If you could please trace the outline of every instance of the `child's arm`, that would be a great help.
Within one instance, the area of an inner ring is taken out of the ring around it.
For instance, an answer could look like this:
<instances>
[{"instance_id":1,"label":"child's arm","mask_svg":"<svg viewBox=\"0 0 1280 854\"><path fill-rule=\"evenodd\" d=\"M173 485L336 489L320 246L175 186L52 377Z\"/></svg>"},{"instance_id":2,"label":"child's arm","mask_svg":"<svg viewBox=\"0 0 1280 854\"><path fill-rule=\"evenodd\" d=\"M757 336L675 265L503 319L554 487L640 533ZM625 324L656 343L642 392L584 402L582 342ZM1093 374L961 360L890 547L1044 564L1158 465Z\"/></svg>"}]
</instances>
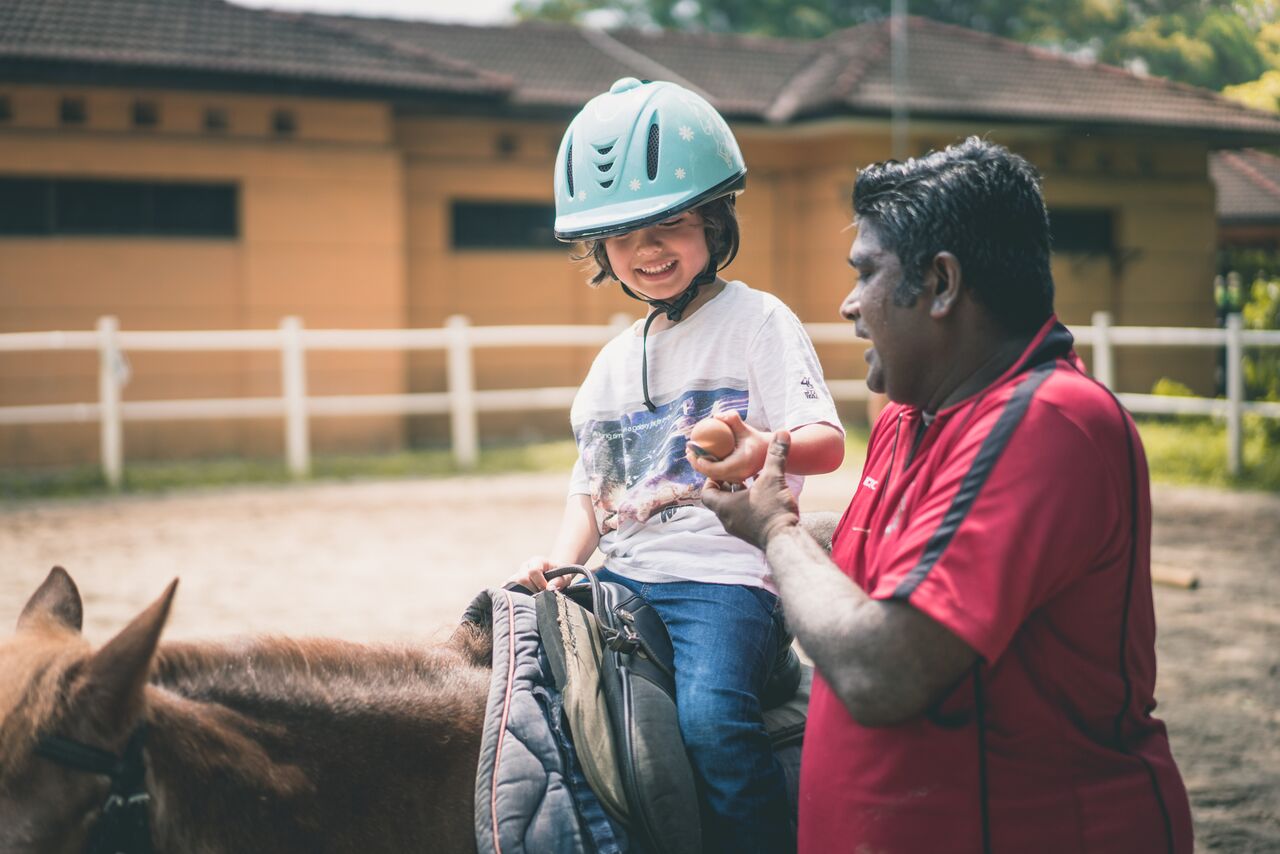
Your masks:
<instances>
[{"instance_id":1,"label":"child's arm","mask_svg":"<svg viewBox=\"0 0 1280 854\"><path fill-rule=\"evenodd\" d=\"M711 462L688 451L687 456L696 471L719 483L738 484L758 473L763 466L773 433L759 431L743 422L737 412L730 412L716 416L733 430L737 442L733 452L719 462ZM799 475L823 474L839 468L844 456L844 437L841 430L832 425L820 422L803 426L791 431L793 450L787 461L787 473Z\"/></svg>"},{"instance_id":2,"label":"child's arm","mask_svg":"<svg viewBox=\"0 0 1280 854\"><path fill-rule=\"evenodd\" d=\"M546 570L566 565L582 565L595 550L600 539L590 496L583 494L575 494L568 497L560 527L549 555L531 557L522 564L518 572L508 579L506 583L515 583L534 590L563 587L572 581L572 577L563 576L548 582L544 575Z\"/></svg>"},{"instance_id":3,"label":"child's arm","mask_svg":"<svg viewBox=\"0 0 1280 854\"><path fill-rule=\"evenodd\" d=\"M827 473L836 470L842 463L845 451L844 433L834 426L826 423L812 423L790 431L793 451L798 452L795 456L790 456L787 461L787 473L799 475L814 475ZM766 452L772 434L763 434Z\"/></svg>"}]
</instances>

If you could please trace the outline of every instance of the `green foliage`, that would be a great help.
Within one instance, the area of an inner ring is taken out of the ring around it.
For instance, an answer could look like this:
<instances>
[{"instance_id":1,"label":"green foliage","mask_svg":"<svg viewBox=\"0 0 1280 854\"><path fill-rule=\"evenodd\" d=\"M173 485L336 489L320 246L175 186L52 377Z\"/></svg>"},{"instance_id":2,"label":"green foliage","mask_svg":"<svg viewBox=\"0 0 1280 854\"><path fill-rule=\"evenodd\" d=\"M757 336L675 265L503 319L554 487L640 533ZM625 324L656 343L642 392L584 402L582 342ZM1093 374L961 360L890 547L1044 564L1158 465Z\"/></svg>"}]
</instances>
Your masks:
<instances>
[{"instance_id":1,"label":"green foliage","mask_svg":"<svg viewBox=\"0 0 1280 854\"><path fill-rule=\"evenodd\" d=\"M1158 396L1189 398L1198 396L1191 388L1182 383L1167 377L1163 377L1154 383L1151 394ZM1152 422L1175 424L1180 423L1189 424L1202 422L1206 423L1210 420L1210 416L1198 415L1162 415L1154 414L1147 416Z\"/></svg>"},{"instance_id":2,"label":"green foliage","mask_svg":"<svg viewBox=\"0 0 1280 854\"><path fill-rule=\"evenodd\" d=\"M1208 88L1240 87L1234 97L1275 109L1269 98L1279 83L1266 75L1280 68L1280 0L959 0L908 0L909 13L1026 42L1082 49L1116 64L1144 66L1150 73ZM593 19L613 25L811 38L888 16L893 0L518 0L515 7L518 17L580 23Z\"/></svg>"},{"instance_id":3,"label":"green foliage","mask_svg":"<svg viewBox=\"0 0 1280 854\"><path fill-rule=\"evenodd\" d=\"M1197 396L1194 391L1184 384L1172 379L1166 377L1158 380L1153 386L1152 395L1174 397L1193 397Z\"/></svg>"},{"instance_id":4,"label":"green foliage","mask_svg":"<svg viewBox=\"0 0 1280 854\"><path fill-rule=\"evenodd\" d=\"M1223 91L1224 96L1254 109L1280 113L1280 70L1273 69L1264 73L1259 79L1238 85L1226 87Z\"/></svg>"},{"instance_id":5,"label":"green foliage","mask_svg":"<svg viewBox=\"0 0 1280 854\"><path fill-rule=\"evenodd\" d=\"M521 18L582 22L590 13L608 11L615 22L631 26L747 33L788 37L820 37L835 30L886 17L891 10L891 0L693 0L518 0L515 10ZM909 0L909 13L1000 35L1030 41L1080 40L1100 28L1115 28L1123 19L1124 3L1119 0Z\"/></svg>"},{"instance_id":6,"label":"green foliage","mask_svg":"<svg viewBox=\"0 0 1280 854\"><path fill-rule=\"evenodd\" d=\"M1101 55L1104 60L1121 64L1143 63L1150 73L1214 90L1255 80L1269 70L1269 64L1258 41L1258 33L1237 11L1230 9L1190 9L1184 12L1149 17L1107 42Z\"/></svg>"},{"instance_id":7,"label":"green foliage","mask_svg":"<svg viewBox=\"0 0 1280 854\"><path fill-rule=\"evenodd\" d=\"M1233 272L1215 282L1215 295L1220 313L1241 313L1243 328L1247 330L1280 330L1280 254L1260 252L1240 253L1236 259L1247 273ZM1245 399L1257 401L1280 401L1280 347L1246 347L1243 358ZM1280 456L1280 420L1270 419L1263 423L1261 430L1276 456Z\"/></svg>"},{"instance_id":8,"label":"green foliage","mask_svg":"<svg viewBox=\"0 0 1280 854\"><path fill-rule=\"evenodd\" d=\"M1266 434L1266 423L1257 416L1246 416L1244 420L1241 475L1233 478L1228 471L1226 427L1222 422L1209 419L1180 419L1170 422L1143 415L1137 420L1153 481L1237 488L1259 489L1280 492L1280 456Z\"/></svg>"},{"instance_id":9,"label":"green foliage","mask_svg":"<svg viewBox=\"0 0 1280 854\"><path fill-rule=\"evenodd\" d=\"M1267 348L1246 348L1244 363L1244 375L1246 395L1250 400L1280 401L1280 348L1271 347ZM1269 330L1280 330L1280 279L1263 280L1258 278L1252 285L1248 300L1241 308L1244 329ZM1265 430L1269 443L1280 457L1280 421L1272 419L1266 423Z\"/></svg>"},{"instance_id":10,"label":"green foliage","mask_svg":"<svg viewBox=\"0 0 1280 854\"><path fill-rule=\"evenodd\" d=\"M1217 305L1222 312L1239 311L1248 292L1240 283L1251 283L1260 278L1280 278L1280 250L1272 250L1249 248L1230 248L1219 252L1219 270L1228 271L1225 277L1220 277L1216 285ZM1229 294L1222 289L1228 286L1232 289Z\"/></svg>"}]
</instances>

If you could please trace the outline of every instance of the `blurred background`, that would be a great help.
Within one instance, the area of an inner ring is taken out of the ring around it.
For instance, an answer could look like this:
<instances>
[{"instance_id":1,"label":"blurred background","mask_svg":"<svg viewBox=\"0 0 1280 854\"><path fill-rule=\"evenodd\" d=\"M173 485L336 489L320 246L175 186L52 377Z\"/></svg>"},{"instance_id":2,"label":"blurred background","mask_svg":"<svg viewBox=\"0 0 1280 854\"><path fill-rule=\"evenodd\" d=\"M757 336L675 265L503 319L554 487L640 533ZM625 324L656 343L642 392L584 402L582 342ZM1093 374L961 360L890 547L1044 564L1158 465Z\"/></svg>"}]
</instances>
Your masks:
<instances>
[{"instance_id":1,"label":"blurred background","mask_svg":"<svg viewBox=\"0 0 1280 854\"><path fill-rule=\"evenodd\" d=\"M551 166L565 124L585 101L621 76L674 80L706 94L734 125L751 173L740 202L744 248L727 274L783 297L807 323L831 322L853 279L842 260L852 237L850 191L857 168L875 160L919 155L977 133L1026 155L1043 172L1053 228L1059 315L1070 325L1087 325L1102 310L1116 326L1211 327L1244 308L1247 328L1276 326L1280 193L1280 65L1276 0L842 0L478 0L469 4L350 0L3 0L0 4L0 333L91 331L108 315L121 330L274 330L290 315L306 330L438 328L456 314L476 325L608 324L619 311L636 317L638 306L613 290L591 291L552 234ZM278 460L285 452L278 404L285 372L277 344L166 351L123 344L111 357L124 413L123 452L131 462L225 458ZM0 474L19 495L19 473L98 464L102 454L102 348L65 338L37 349L0 349ZM386 347L308 351L304 394L315 397L446 393L450 368L445 350ZM309 449L318 455L394 452L456 443L449 414L441 409L334 406L309 422ZM1212 397L1226 392L1222 349L1144 346L1117 355L1110 380L1118 390ZM475 389L571 389L583 376L598 343L529 347L477 350L469 367ZM479 410L477 433L486 444L565 437L565 408L558 402L521 411ZM851 333L819 342L829 378L850 383L843 414L853 423L865 419L861 351ZM259 409L191 420L137 407L138 401L259 400ZM1248 397L1280 400L1274 348L1249 354Z\"/></svg>"},{"instance_id":2,"label":"blurred background","mask_svg":"<svg viewBox=\"0 0 1280 854\"><path fill-rule=\"evenodd\" d=\"M168 638L270 632L418 642L445 638L468 601L551 543L574 455L567 406L598 347L641 307L610 288L593 291L552 234L552 167L564 127L584 102L621 77L673 80L705 94L732 123L750 170L739 204L744 246L727 274L786 299L813 333L850 436L844 467L807 483L802 507L841 511L859 484L869 406L860 344L835 310L855 282L847 263L855 172L870 161L917 156L977 133L1011 147L1041 170L1051 219L1058 309L1090 366L1136 414L1153 475L1154 545L1159 623L1160 707L1191 794L1200 850L1280 851L1280 650L1280 331L1280 0L178 0L0 0L0 619L12 620L52 564L66 565L85 595L86 635L103 642L178 575L182 580Z\"/></svg>"}]
</instances>

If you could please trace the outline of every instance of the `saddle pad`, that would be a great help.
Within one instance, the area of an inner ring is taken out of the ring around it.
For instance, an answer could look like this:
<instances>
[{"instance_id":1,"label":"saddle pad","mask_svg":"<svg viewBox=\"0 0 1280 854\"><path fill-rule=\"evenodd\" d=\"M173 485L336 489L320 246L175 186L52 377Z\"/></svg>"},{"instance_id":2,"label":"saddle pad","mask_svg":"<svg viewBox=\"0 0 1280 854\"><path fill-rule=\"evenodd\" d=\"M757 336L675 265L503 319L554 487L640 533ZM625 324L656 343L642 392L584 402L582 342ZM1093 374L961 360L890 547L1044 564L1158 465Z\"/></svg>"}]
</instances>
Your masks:
<instances>
[{"instance_id":1,"label":"saddle pad","mask_svg":"<svg viewBox=\"0 0 1280 854\"><path fill-rule=\"evenodd\" d=\"M507 590L491 590L479 595L470 609L490 612L493 643L491 682L483 729L475 792L475 822L477 850L483 854L545 854L551 852L574 854L591 850L584 842L564 761L547 719L552 677L543 668L534 602L530 596Z\"/></svg>"}]
</instances>

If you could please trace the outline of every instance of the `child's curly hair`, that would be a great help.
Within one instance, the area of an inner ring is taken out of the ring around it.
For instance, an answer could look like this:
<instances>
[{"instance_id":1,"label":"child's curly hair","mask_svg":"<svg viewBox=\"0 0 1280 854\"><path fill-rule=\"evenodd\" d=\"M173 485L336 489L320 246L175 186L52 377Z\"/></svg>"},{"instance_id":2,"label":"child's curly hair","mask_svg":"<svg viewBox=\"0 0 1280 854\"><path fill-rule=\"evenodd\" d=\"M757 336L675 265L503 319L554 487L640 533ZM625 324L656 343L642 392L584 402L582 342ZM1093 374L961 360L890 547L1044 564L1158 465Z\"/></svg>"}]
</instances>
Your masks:
<instances>
[{"instance_id":1,"label":"child's curly hair","mask_svg":"<svg viewBox=\"0 0 1280 854\"><path fill-rule=\"evenodd\" d=\"M735 197L731 194L713 200L695 209L704 218L704 229L712 267L718 271L728 266L735 258L739 248L740 233L736 210ZM585 266L590 270L594 269L588 280L588 284L596 288L610 280L618 281L608 260L604 238L582 241L581 252L571 256L574 260L590 262Z\"/></svg>"}]
</instances>

